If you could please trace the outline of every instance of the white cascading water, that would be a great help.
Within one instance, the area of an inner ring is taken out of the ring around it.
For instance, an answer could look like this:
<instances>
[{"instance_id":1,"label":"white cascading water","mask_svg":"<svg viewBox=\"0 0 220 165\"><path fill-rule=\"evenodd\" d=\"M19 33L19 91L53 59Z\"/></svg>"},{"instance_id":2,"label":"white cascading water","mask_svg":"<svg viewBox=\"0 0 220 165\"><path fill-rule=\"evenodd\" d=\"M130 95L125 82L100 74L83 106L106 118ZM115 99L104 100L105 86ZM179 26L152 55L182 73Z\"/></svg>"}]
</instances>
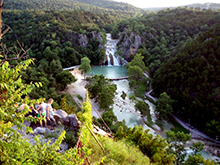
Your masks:
<instances>
[{"instance_id":1,"label":"white cascading water","mask_svg":"<svg viewBox=\"0 0 220 165\"><path fill-rule=\"evenodd\" d=\"M107 42L105 46L106 48L106 52L105 50L108 63L108 66L111 66L113 63L113 66L118 66L120 65L120 61L118 57L115 56L115 52L117 51L116 47L118 42L118 40L115 40L111 38L111 34L109 32L107 35ZM111 60L111 59L113 59L112 63Z\"/></svg>"}]
</instances>

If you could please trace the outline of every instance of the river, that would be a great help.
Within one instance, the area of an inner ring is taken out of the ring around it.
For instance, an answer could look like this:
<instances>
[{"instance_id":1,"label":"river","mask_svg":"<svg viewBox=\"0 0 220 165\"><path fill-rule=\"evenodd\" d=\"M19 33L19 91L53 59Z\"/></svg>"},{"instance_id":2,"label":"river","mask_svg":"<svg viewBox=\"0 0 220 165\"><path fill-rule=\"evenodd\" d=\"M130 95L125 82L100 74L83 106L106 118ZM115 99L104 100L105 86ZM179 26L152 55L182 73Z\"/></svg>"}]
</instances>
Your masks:
<instances>
[{"instance_id":1,"label":"river","mask_svg":"<svg viewBox=\"0 0 220 165\"><path fill-rule=\"evenodd\" d=\"M139 111L135 111L135 103L134 101L129 99L129 96L133 95L134 93L129 87L129 82L125 79L126 80L113 81L111 82L117 85L117 93L114 99L114 104L112 105L113 111L119 122L120 121L125 120L127 126L129 127L133 127L136 125L142 125L145 129L149 129L151 134L155 134L155 131L144 123ZM116 46L118 41L116 40L111 39L111 35L107 33L107 42L105 46L105 50L108 62L108 66L98 66L92 67L91 72L88 74L92 75L96 74L99 75L103 75L107 78L111 79L115 78L126 77L128 76L128 72L125 66L123 66L119 65L124 63L124 60L120 58L116 55ZM152 115L155 113L153 112L155 108L153 104L149 102L145 102L150 106L150 108ZM123 91L127 94L126 98L122 99L121 95Z\"/></svg>"},{"instance_id":2,"label":"river","mask_svg":"<svg viewBox=\"0 0 220 165\"><path fill-rule=\"evenodd\" d=\"M153 129L149 127L144 123L140 113L135 110L135 103L134 101L129 99L129 96L133 95L134 93L129 87L129 82L126 80L121 80L111 82L117 85L117 93L114 99L114 104L112 105L113 111L119 122L120 121L125 120L127 126L129 127L133 127L136 125L142 125L145 129L149 129L151 133L155 135L156 133ZM117 52L116 46L118 41L116 40L112 40L110 34L107 34L106 54L107 58L108 64L107 66L98 66L92 67L91 73L89 73L95 75L93 74L103 75L107 78L117 78L129 76L127 70L125 66L121 66L122 62L119 60L124 61L114 54ZM155 110L155 105L150 102L147 100L144 101L149 105L152 122L155 123L157 119L154 112ZM203 151L202 154L205 159L209 158L210 159L215 158L213 157L212 157L210 153ZM122 92L126 92L127 96L124 101L121 97ZM188 154L192 151L188 150ZM169 123L166 124L170 125Z\"/></svg>"}]
</instances>

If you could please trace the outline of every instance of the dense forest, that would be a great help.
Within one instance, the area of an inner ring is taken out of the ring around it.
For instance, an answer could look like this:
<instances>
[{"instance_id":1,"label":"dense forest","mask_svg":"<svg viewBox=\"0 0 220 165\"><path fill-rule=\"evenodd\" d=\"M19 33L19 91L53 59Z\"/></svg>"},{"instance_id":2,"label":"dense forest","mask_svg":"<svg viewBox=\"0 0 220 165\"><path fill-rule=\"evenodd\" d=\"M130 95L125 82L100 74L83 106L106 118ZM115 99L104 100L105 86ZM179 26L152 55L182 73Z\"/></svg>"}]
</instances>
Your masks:
<instances>
[{"instance_id":1,"label":"dense forest","mask_svg":"<svg viewBox=\"0 0 220 165\"><path fill-rule=\"evenodd\" d=\"M67 71L63 71L63 68L79 64L84 57L93 65L98 65L104 63L106 59L105 54L106 32L111 32L113 37L119 39L117 53L129 61L128 67L130 85L137 89L136 96L142 96L150 86L148 82L152 82L154 95L160 97L157 103L167 99L164 105L174 114L212 136L220 136L219 121L219 106L220 102L219 91L219 59L219 44L220 40L219 25L220 15L218 11L183 8L169 9L147 14L142 10L125 3L120 3L107 0L105 1L95 0L90 6L87 0L43 1L15 1L5 0L5 9L2 14L3 29L10 28L2 40L6 44L1 47L3 53L0 60L0 95L0 143L2 144L0 148L1 156L0 164L17 163L23 162L35 164L42 162L56 164L61 162L65 164L71 163L80 164L89 158L94 163L117 164L215 164L205 160L197 153L203 149L201 144L191 146L194 154L185 161L185 144L191 139L190 135L182 132L166 132L166 139L150 134L141 127L127 128L124 121L119 122L110 107L113 103L113 99L116 92L116 86L111 84L104 76L96 76L87 79L88 83L86 87L91 94L91 98L95 98L103 111L102 116L114 134L116 141L111 139L98 136L98 139L102 144L107 152L102 152L100 148L89 135L89 131L85 127L91 128L93 121L105 130L105 126L101 125L101 119L92 119L91 112L91 105L87 97L80 109L76 109L76 104L69 93L64 92L66 85L76 81L74 76ZM31 99L48 98L52 97L55 101L53 107L76 112L83 125L81 129L84 155L81 160L78 156L79 152L76 148L72 148L63 153L57 152L62 139L72 143L76 140L63 132L54 145L41 144L37 136L37 145L33 147L21 138L18 134L11 130L12 123L20 127L24 120L32 120L25 116L26 110L20 113L14 113L14 106L19 102L30 104ZM28 53L29 60L4 61L4 56L9 58L18 57L19 47L19 42ZM149 109L143 101L138 101L135 107L143 115L150 114ZM148 78L142 74L148 72L151 78ZM13 136L2 136L6 134ZM25 146L21 149L20 145ZM22 153L31 153L28 155Z\"/></svg>"},{"instance_id":2,"label":"dense forest","mask_svg":"<svg viewBox=\"0 0 220 165\"><path fill-rule=\"evenodd\" d=\"M218 63L219 57L219 35L218 31L220 16L219 12L208 10L200 10L185 8L170 9L161 11L156 14L147 15L139 18L133 18L129 20L121 21L111 33L116 37L120 37L120 41L118 45L118 53L128 59L132 59L134 55L131 53L131 46L136 46L136 37L140 35L141 41L136 51L137 52L144 56L144 61L152 78L154 95L158 96L165 91L174 101L173 109L176 114L183 119L213 137L220 135L220 131L218 127L220 121L217 114L219 113L219 100L218 93L219 79L218 75L219 71Z\"/></svg>"},{"instance_id":3,"label":"dense forest","mask_svg":"<svg viewBox=\"0 0 220 165\"><path fill-rule=\"evenodd\" d=\"M219 21L220 16L219 12L210 10L198 10L185 7L184 8L170 9L164 10L154 14L153 13L134 18L124 20L114 25L118 21L130 17L129 14L122 14L106 11L102 13L94 13L90 11L23 11L15 10L17 11L8 10L4 11L3 16L5 27L9 26L12 29L4 40L9 45L13 38L18 39L25 43L27 48L31 46L30 56L34 58L36 66L26 71L23 75L25 81L29 82L31 81L36 82L40 78L45 83L44 90L47 94L39 90L33 90L31 96L35 98L45 95L48 98L52 96L56 98L57 102L61 102L55 90L56 89L62 90L66 87L64 86L75 79L70 78L67 82L59 82L58 78L64 76L64 73L57 75L58 73L53 73L53 66L60 66L59 72L61 72L61 68L79 64L81 58L87 56L91 61L91 65L97 65L102 63L105 59L104 47L105 41L105 32L110 30L114 38L120 37L120 41L118 44L118 54L129 60L133 59L134 54L127 54L136 41L135 37L140 35L141 41L136 51L144 57L143 61L148 69L151 77L160 77L159 71L155 74L158 68L162 67L164 62L168 61L175 56L175 52L179 52L186 44L194 42L194 39L198 37L200 33L208 31L211 27ZM203 126L198 123L192 121L195 116L181 117L187 121L190 119L192 124L196 126L200 125L202 129L214 122L211 116ZM154 86L156 96L165 91L170 95L171 93L160 87L158 81L154 78L153 82L158 84ZM171 97L173 100L177 100L183 96L172 94ZM143 87L146 80L143 80L140 89L147 90ZM181 107L187 111L192 111L187 107ZM208 101L214 109L217 106ZM53 82L57 82L55 87ZM160 82L164 87L164 82ZM185 94L180 91L180 95ZM40 69L41 74L37 73ZM93 3L98 4L98 1ZM182 101L181 105L185 104Z\"/></svg>"},{"instance_id":4,"label":"dense forest","mask_svg":"<svg viewBox=\"0 0 220 165\"><path fill-rule=\"evenodd\" d=\"M219 110L220 102L219 91L220 79L219 75L220 69L219 65L220 59L220 34L219 32L220 24L218 23L209 30L207 32L201 33L196 37L196 39L185 44L185 46L178 50L174 52L170 58L166 59L160 67L156 72L153 80L154 92L158 94L162 92L165 92L171 96L171 98L177 101L174 106L174 112L180 116L186 121L189 121L198 128L205 131L208 134L214 137L220 134L219 125L220 118L219 117Z\"/></svg>"},{"instance_id":5,"label":"dense forest","mask_svg":"<svg viewBox=\"0 0 220 165\"><path fill-rule=\"evenodd\" d=\"M140 17L122 21L113 29L112 34L115 38L119 37L118 34L120 34L120 41L118 45L118 53L127 59L131 59L132 56L129 57L130 51L131 53L133 47L138 48L137 52L142 54L145 58L144 59L145 65L149 67L149 71L151 76L152 76L162 61L174 51L177 47L181 47L186 42L195 38L198 33L208 30L215 23L220 20L219 12L210 11L208 10L204 11L192 10L188 8L178 8L171 10L169 9L161 11L156 14L151 14ZM141 40L139 45L136 44L136 39L139 35L140 40Z\"/></svg>"},{"instance_id":6,"label":"dense forest","mask_svg":"<svg viewBox=\"0 0 220 165\"><path fill-rule=\"evenodd\" d=\"M44 11L40 12L36 11L14 11L8 10L3 13L4 24L3 28L10 27L11 29L3 40L8 45L12 45L17 42L13 39L16 39L25 43L25 48L31 48L29 52L28 51L30 57L35 58L35 65L31 68L27 70L25 74L23 74L24 80L28 82L32 81L33 82L40 81L44 82L43 90L39 89L33 90L31 94L32 98L44 97L48 98L53 97L58 103L60 100L56 93L55 89L59 90L63 90L67 84L71 82L73 78L66 79L66 82L60 82L64 76L69 73L62 72L62 68L80 64L80 59L85 56L90 57L92 65L97 65L102 63L105 59L105 54L104 50L105 38L104 27L108 24L127 17L129 15L111 14L108 12L100 14L95 14L91 12L81 11ZM8 57L14 57L13 52Z\"/></svg>"},{"instance_id":7,"label":"dense forest","mask_svg":"<svg viewBox=\"0 0 220 165\"><path fill-rule=\"evenodd\" d=\"M128 14L132 16L138 15L142 13L145 13L145 11L139 8L138 8L126 3L112 1L104 0L96 0L92 1L80 0L34 0L30 1L26 0L19 0L15 1L11 0L5 0L6 5L4 9L21 10L44 10L69 11L80 10L85 11L89 11L95 13L100 13L108 11L111 12L115 12L119 13Z\"/></svg>"}]
</instances>

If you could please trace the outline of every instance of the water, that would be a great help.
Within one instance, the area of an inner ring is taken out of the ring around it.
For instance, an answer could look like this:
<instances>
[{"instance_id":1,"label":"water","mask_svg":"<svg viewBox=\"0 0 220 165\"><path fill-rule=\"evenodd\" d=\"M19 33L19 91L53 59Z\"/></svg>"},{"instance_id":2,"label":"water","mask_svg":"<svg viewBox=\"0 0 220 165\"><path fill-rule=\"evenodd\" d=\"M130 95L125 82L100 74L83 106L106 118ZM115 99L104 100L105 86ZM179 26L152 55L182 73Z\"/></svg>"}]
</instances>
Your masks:
<instances>
[{"instance_id":1,"label":"water","mask_svg":"<svg viewBox=\"0 0 220 165\"><path fill-rule=\"evenodd\" d=\"M212 154L206 151L202 151L198 153L202 155L200 156L203 156L205 160L210 159L208 160L213 160L217 162L220 162L220 158L219 158L216 156L210 155ZM192 155L193 153L194 152L190 149L189 148L186 152L187 154L185 160L188 159L189 155Z\"/></svg>"},{"instance_id":2,"label":"water","mask_svg":"<svg viewBox=\"0 0 220 165\"><path fill-rule=\"evenodd\" d=\"M122 80L118 81L113 81L113 83L117 85L117 93L114 99L114 103L112 107L113 107L113 111L119 122L120 121L125 120L127 126L132 128L137 125L140 125L144 127L144 129L150 129L150 133L155 134L153 130L144 123L139 111L136 111L135 108L135 103L134 101L129 99L129 96L133 95L134 93L129 87L129 82L126 80ZM123 91L125 92L127 96L126 95L125 101L121 96L121 95Z\"/></svg>"},{"instance_id":3,"label":"water","mask_svg":"<svg viewBox=\"0 0 220 165\"><path fill-rule=\"evenodd\" d=\"M150 129L151 134L154 134L154 131L144 123L140 114L140 112L136 112L135 109L135 103L134 101L129 99L129 96L134 95L134 93L129 87L129 82L126 80L121 80L111 82L117 85L117 93L114 99L114 103L112 107L114 113L117 118L118 122L119 121L125 120L128 127L133 127L136 125L141 125L146 129ZM129 76L127 70L125 66L94 66L96 67L92 67L91 72L92 74L103 75L107 78L116 78ZM122 92L123 91L125 92L127 96L126 97L124 101L121 96Z\"/></svg>"},{"instance_id":4,"label":"water","mask_svg":"<svg viewBox=\"0 0 220 165\"><path fill-rule=\"evenodd\" d=\"M115 40L111 38L111 34L109 32L107 35L107 42L105 46L106 48L106 55L108 63L108 66L114 65L115 66L119 66L120 64L119 56L118 58L115 54L115 53L117 50L116 46L118 42L118 40Z\"/></svg>"},{"instance_id":5,"label":"water","mask_svg":"<svg viewBox=\"0 0 220 165\"><path fill-rule=\"evenodd\" d=\"M91 68L91 72L87 74L91 75L92 73L92 75L96 74L99 75L103 74L105 77L110 79L111 78L117 78L124 77L128 76L128 72L125 66L95 66Z\"/></svg>"}]
</instances>

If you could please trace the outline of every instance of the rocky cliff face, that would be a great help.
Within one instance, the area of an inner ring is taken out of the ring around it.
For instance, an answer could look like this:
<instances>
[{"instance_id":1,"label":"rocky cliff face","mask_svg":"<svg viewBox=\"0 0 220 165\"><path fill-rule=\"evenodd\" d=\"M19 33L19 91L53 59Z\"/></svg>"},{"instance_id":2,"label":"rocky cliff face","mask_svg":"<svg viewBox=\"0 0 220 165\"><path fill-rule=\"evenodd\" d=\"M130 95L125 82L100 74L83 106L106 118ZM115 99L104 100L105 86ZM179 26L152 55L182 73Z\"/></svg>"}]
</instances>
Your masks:
<instances>
[{"instance_id":1,"label":"rocky cliff face","mask_svg":"<svg viewBox=\"0 0 220 165\"><path fill-rule=\"evenodd\" d=\"M100 41L99 48L103 48L103 39L101 33L102 32L95 33L97 32L91 32L88 34L81 34L74 32L69 32L69 34L68 32L62 41L64 41L62 42L68 41L68 40L72 42L72 44L78 46L87 47L89 43L89 42L93 42L90 40L95 40L95 39L99 41Z\"/></svg>"},{"instance_id":2,"label":"rocky cliff face","mask_svg":"<svg viewBox=\"0 0 220 165\"><path fill-rule=\"evenodd\" d=\"M130 55L135 55L137 50L143 41L143 39L138 35L132 32L131 34L125 33L127 32L123 32L119 34L119 43L118 50L121 50L119 51L124 52L124 58L127 60L129 60Z\"/></svg>"}]
</instances>

